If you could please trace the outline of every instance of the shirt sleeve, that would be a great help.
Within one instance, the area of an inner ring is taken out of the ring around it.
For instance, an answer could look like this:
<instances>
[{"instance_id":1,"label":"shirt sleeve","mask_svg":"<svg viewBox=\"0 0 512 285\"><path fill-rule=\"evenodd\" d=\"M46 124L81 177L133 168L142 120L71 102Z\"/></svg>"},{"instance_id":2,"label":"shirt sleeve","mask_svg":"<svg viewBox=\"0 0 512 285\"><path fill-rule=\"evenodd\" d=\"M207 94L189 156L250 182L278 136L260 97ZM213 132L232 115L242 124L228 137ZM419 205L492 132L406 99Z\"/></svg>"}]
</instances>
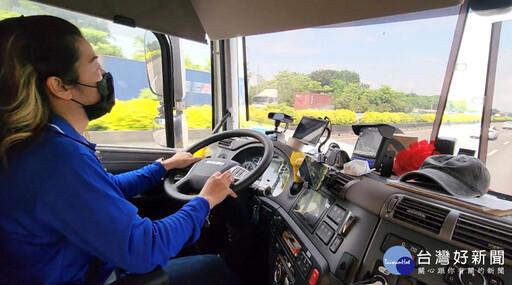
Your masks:
<instances>
[{"instance_id":1,"label":"shirt sleeve","mask_svg":"<svg viewBox=\"0 0 512 285\"><path fill-rule=\"evenodd\" d=\"M158 184L167 172L163 166L160 162L155 162L151 164L136 170L115 175L108 173L107 174L115 185L120 189L126 199L130 198L145 191Z\"/></svg>"},{"instance_id":2,"label":"shirt sleeve","mask_svg":"<svg viewBox=\"0 0 512 285\"><path fill-rule=\"evenodd\" d=\"M137 215L137 208L125 200L121 192L92 154L86 154L82 153L66 158L59 157L56 169L44 170L48 183L41 187L38 199L39 203L36 209L36 216L44 223L60 232L72 243L93 255L112 264L134 273L143 273L151 271L158 265L162 266L167 263L168 259L176 255L183 246L195 242L200 234L200 230L209 211L209 204L203 197L196 197L174 214L160 220L152 221Z\"/></svg>"}]
</instances>

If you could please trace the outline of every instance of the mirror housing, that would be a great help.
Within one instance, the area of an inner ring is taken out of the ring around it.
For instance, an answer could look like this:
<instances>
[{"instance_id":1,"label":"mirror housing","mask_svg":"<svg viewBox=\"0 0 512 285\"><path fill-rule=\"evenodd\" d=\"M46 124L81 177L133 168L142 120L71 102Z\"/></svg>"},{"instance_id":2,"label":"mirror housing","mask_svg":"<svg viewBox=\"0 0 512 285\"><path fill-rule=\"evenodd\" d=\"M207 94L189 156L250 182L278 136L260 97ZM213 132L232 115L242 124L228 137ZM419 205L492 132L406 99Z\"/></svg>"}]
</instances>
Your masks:
<instances>
[{"instance_id":1,"label":"mirror housing","mask_svg":"<svg viewBox=\"0 0 512 285\"><path fill-rule=\"evenodd\" d=\"M160 43L156 37L152 32L146 31L144 37L144 51L145 57L146 71L150 88L153 93L160 97L163 96L163 84L162 59Z\"/></svg>"}]
</instances>

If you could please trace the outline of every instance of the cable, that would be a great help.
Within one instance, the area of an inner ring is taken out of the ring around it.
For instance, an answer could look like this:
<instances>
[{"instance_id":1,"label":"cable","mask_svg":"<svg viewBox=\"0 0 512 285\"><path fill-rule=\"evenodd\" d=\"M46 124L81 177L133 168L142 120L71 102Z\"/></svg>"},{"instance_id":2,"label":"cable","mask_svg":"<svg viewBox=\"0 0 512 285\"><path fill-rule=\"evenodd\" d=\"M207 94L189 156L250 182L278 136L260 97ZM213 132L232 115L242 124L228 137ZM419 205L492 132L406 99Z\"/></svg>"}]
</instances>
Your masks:
<instances>
[{"instance_id":1,"label":"cable","mask_svg":"<svg viewBox=\"0 0 512 285\"><path fill-rule=\"evenodd\" d=\"M326 116L323 119L328 121L328 123L326 127L326 129L328 133L326 138L318 147L318 152L322 154L321 149L330 138L331 134L331 130L332 126L330 119Z\"/></svg>"}]
</instances>

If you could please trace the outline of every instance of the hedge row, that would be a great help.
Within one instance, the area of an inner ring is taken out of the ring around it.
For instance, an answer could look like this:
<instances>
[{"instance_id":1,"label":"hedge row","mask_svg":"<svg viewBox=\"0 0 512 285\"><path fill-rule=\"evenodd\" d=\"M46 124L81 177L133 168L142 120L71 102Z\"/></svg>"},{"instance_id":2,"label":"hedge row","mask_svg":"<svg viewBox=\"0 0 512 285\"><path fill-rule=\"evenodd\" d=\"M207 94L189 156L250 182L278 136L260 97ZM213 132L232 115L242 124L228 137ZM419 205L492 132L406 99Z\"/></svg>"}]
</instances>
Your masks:
<instances>
[{"instance_id":1,"label":"hedge row","mask_svg":"<svg viewBox=\"0 0 512 285\"><path fill-rule=\"evenodd\" d=\"M358 121L355 112L348 110L295 110L285 105L272 105L262 108L249 107L250 117L250 121L245 121L245 109L240 109L241 128L247 128L257 126L261 126L267 128L273 128L274 122L268 118L268 112L283 112L294 117L294 124L297 124L302 116L324 117L328 116L333 125L351 125L359 122L364 123L387 123L392 124L415 123L430 123L434 122L435 114L413 114L381 112L365 112ZM127 101L116 101L116 105L110 113L96 120L92 121L89 125L88 130L149 130L152 128L153 120L158 114L157 108L159 102L150 98L138 98ZM211 128L212 108L208 105L194 106L189 107L184 111L187 121L187 125L189 129L194 129ZM480 121L480 116L476 115L454 114L447 114L443 116L443 122L476 122ZM507 117L493 117L493 121L504 121L508 119Z\"/></svg>"},{"instance_id":2,"label":"hedge row","mask_svg":"<svg viewBox=\"0 0 512 285\"><path fill-rule=\"evenodd\" d=\"M382 112L384 113L377 112L373 112L369 111L364 113L360 118L360 122L365 123L384 123L393 124L416 123L433 123L435 119L436 114L412 114L398 113ZM443 122L478 122L481 120L481 116L477 115L459 114L444 114L443 117ZM501 117L500 119L496 119L496 117L493 117L493 121L504 121L508 119L505 117Z\"/></svg>"},{"instance_id":3,"label":"hedge row","mask_svg":"<svg viewBox=\"0 0 512 285\"><path fill-rule=\"evenodd\" d=\"M137 98L127 101L122 101L116 100L116 104L110 113L102 117L90 122L87 129L92 131L103 130L148 130L152 129L153 119L159 114L157 109L159 102L155 100L144 98Z\"/></svg>"},{"instance_id":4,"label":"hedge row","mask_svg":"<svg viewBox=\"0 0 512 285\"><path fill-rule=\"evenodd\" d=\"M320 110L314 109L300 110L296 110L283 104L275 105L270 104L263 108L249 107L250 116L250 120L253 121L273 125L273 120L268 119L268 112L282 112L291 116L294 118L294 124L298 124L303 115L304 116L320 117L322 118L327 117L331 120L332 124L339 125L350 125L358 122L357 117L354 111L344 109L332 110Z\"/></svg>"}]
</instances>

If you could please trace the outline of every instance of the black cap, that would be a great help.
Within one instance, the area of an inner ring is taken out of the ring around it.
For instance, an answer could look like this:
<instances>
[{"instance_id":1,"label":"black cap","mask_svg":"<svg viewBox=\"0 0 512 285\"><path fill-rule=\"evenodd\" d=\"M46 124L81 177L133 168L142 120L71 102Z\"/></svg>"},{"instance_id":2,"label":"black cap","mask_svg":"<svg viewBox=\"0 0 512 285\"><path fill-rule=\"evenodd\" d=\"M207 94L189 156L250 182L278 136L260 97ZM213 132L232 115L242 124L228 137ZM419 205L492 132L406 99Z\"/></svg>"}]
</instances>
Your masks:
<instances>
[{"instance_id":1,"label":"black cap","mask_svg":"<svg viewBox=\"0 0 512 285\"><path fill-rule=\"evenodd\" d=\"M435 155L427 157L419 169L420 170L411 171L404 174L398 179L401 181L407 181L413 179L421 181L430 180L437 184L449 193L455 196L462 197L479 197L487 193L490 183L490 175L488 170L484 164L478 159L474 157L466 155L452 155L444 154L442 155Z\"/></svg>"}]
</instances>

